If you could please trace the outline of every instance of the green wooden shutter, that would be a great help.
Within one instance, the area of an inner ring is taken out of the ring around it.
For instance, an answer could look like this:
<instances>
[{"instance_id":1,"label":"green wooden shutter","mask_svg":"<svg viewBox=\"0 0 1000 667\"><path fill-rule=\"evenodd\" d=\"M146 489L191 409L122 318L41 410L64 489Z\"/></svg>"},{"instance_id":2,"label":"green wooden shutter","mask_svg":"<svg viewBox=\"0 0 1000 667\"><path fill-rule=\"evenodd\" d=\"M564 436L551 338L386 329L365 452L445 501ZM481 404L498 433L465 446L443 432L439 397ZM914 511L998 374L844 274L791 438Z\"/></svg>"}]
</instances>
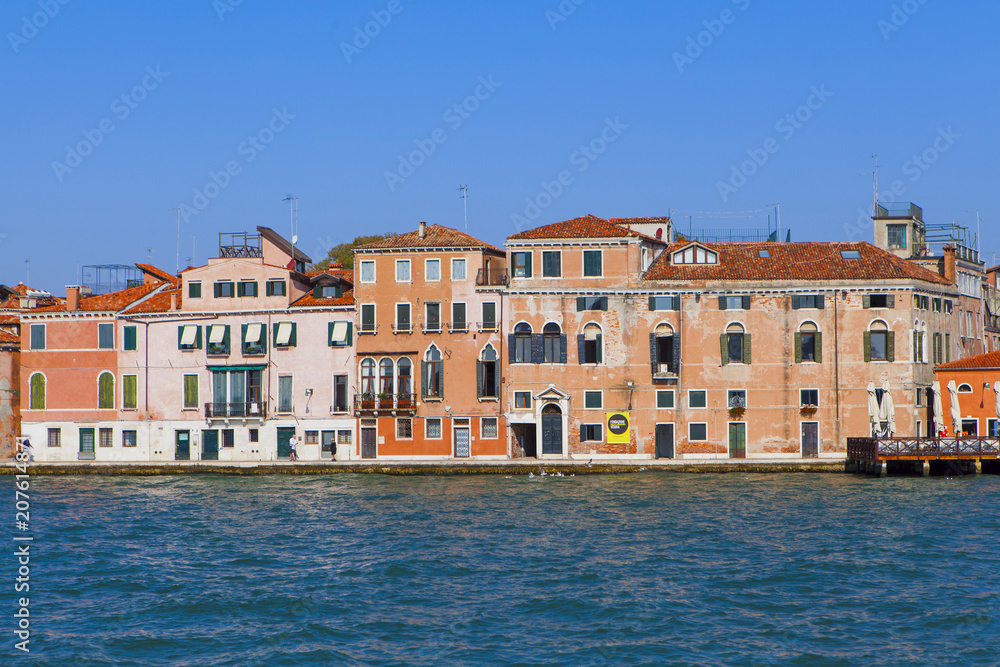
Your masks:
<instances>
[{"instance_id":1,"label":"green wooden shutter","mask_svg":"<svg viewBox=\"0 0 1000 667\"><path fill-rule=\"evenodd\" d=\"M892 362L894 361L894 337L895 335L893 331L889 331L887 337L887 361Z\"/></svg>"},{"instance_id":2,"label":"green wooden shutter","mask_svg":"<svg viewBox=\"0 0 1000 667\"><path fill-rule=\"evenodd\" d=\"M751 306L751 297L747 295L742 297L742 305L744 310L749 310Z\"/></svg>"},{"instance_id":3,"label":"green wooden shutter","mask_svg":"<svg viewBox=\"0 0 1000 667\"><path fill-rule=\"evenodd\" d=\"M743 339L743 363L748 365L751 364L751 334L744 334Z\"/></svg>"},{"instance_id":4,"label":"green wooden shutter","mask_svg":"<svg viewBox=\"0 0 1000 667\"><path fill-rule=\"evenodd\" d=\"M825 295L819 293L816 297L816 307L819 309L825 309Z\"/></svg>"},{"instance_id":5,"label":"green wooden shutter","mask_svg":"<svg viewBox=\"0 0 1000 667\"><path fill-rule=\"evenodd\" d=\"M178 335L177 338L177 343L178 349L183 349L181 343L183 336L183 331L184 325L179 325L177 328Z\"/></svg>"},{"instance_id":6,"label":"green wooden shutter","mask_svg":"<svg viewBox=\"0 0 1000 667\"><path fill-rule=\"evenodd\" d=\"M135 351L137 348L137 326L125 326L123 332L123 339L124 350L129 351Z\"/></svg>"},{"instance_id":7,"label":"green wooden shutter","mask_svg":"<svg viewBox=\"0 0 1000 667\"><path fill-rule=\"evenodd\" d=\"M596 339L596 363L601 364L603 360L602 343L603 339L602 334L597 334Z\"/></svg>"},{"instance_id":8,"label":"green wooden shutter","mask_svg":"<svg viewBox=\"0 0 1000 667\"><path fill-rule=\"evenodd\" d=\"M197 325L196 330L196 334L195 349L202 349L203 345L202 335L202 331L203 327Z\"/></svg>"},{"instance_id":9,"label":"green wooden shutter","mask_svg":"<svg viewBox=\"0 0 1000 667\"><path fill-rule=\"evenodd\" d=\"M559 363L563 364L567 363L568 356L567 352L568 342L566 333L560 336L560 356Z\"/></svg>"},{"instance_id":10,"label":"green wooden shutter","mask_svg":"<svg viewBox=\"0 0 1000 667\"><path fill-rule=\"evenodd\" d=\"M328 322L328 327L327 340L328 346L333 346L332 337L334 325L334 322Z\"/></svg>"},{"instance_id":11,"label":"green wooden shutter","mask_svg":"<svg viewBox=\"0 0 1000 667\"><path fill-rule=\"evenodd\" d=\"M585 336L582 334L577 335L578 360L578 364L583 364L585 361Z\"/></svg>"},{"instance_id":12,"label":"green wooden shutter","mask_svg":"<svg viewBox=\"0 0 1000 667\"><path fill-rule=\"evenodd\" d=\"M46 406L46 379L41 373L37 373L31 376L30 385L30 409L37 410L44 410Z\"/></svg>"},{"instance_id":13,"label":"green wooden shutter","mask_svg":"<svg viewBox=\"0 0 1000 667\"><path fill-rule=\"evenodd\" d=\"M241 325L240 346L241 350L246 350L246 336L248 324L243 324Z\"/></svg>"},{"instance_id":14,"label":"green wooden shutter","mask_svg":"<svg viewBox=\"0 0 1000 667\"><path fill-rule=\"evenodd\" d=\"M802 363L803 354L802 353L802 334L797 331L794 335L794 359L795 363Z\"/></svg>"},{"instance_id":15,"label":"green wooden shutter","mask_svg":"<svg viewBox=\"0 0 1000 667\"><path fill-rule=\"evenodd\" d=\"M728 335L723 333L720 337L721 358L721 362L723 366L727 365L729 363L728 354Z\"/></svg>"},{"instance_id":16,"label":"green wooden shutter","mask_svg":"<svg viewBox=\"0 0 1000 667\"><path fill-rule=\"evenodd\" d=\"M421 362L421 394L422 398L426 399L428 395L427 387L429 383L428 376L428 365L427 361L423 360Z\"/></svg>"},{"instance_id":17,"label":"green wooden shutter","mask_svg":"<svg viewBox=\"0 0 1000 667\"><path fill-rule=\"evenodd\" d=\"M800 296L798 295L792 295L792 309L795 310L800 309Z\"/></svg>"},{"instance_id":18,"label":"green wooden shutter","mask_svg":"<svg viewBox=\"0 0 1000 667\"><path fill-rule=\"evenodd\" d=\"M680 303L681 299L680 295L676 295L672 297L672 311L680 311Z\"/></svg>"},{"instance_id":19,"label":"green wooden shutter","mask_svg":"<svg viewBox=\"0 0 1000 667\"><path fill-rule=\"evenodd\" d=\"M114 409L114 383L112 375L106 372L99 375L99 409Z\"/></svg>"},{"instance_id":20,"label":"green wooden shutter","mask_svg":"<svg viewBox=\"0 0 1000 667\"><path fill-rule=\"evenodd\" d=\"M887 296L887 308L894 309L895 307L895 295L891 294Z\"/></svg>"},{"instance_id":21,"label":"green wooden shutter","mask_svg":"<svg viewBox=\"0 0 1000 667\"><path fill-rule=\"evenodd\" d=\"M650 360L652 371L655 374L658 370L658 353L656 337L655 333L649 333L650 356Z\"/></svg>"},{"instance_id":22,"label":"green wooden shutter","mask_svg":"<svg viewBox=\"0 0 1000 667\"><path fill-rule=\"evenodd\" d=\"M350 347L353 343L353 323L348 321L347 326L346 346Z\"/></svg>"},{"instance_id":23,"label":"green wooden shutter","mask_svg":"<svg viewBox=\"0 0 1000 667\"><path fill-rule=\"evenodd\" d=\"M477 397L482 399L483 395L483 381L484 375L483 362L477 359L476 364L477 380L476 384L477 392Z\"/></svg>"},{"instance_id":24,"label":"green wooden shutter","mask_svg":"<svg viewBox=\"0 0 1000 667\"><path fill-rule=\"evenodd\" d=\"M500 364L499 359L495 362L494 383L494 396L500 399Z\"/></svg>"},{"instance_id":25,"label":"green wooden shutter","mask_svg":"<svg viewBox=\"0 0 1000 667\"><path fill-rule=\"evenodd\" d=\"M577 297L577 312L584 311L586 308L586 297Z\"/></svg>"},{"instance_id":26,"label":"green wooden shutter","mask_svg":"<svg viewBox=\"0 0 1000 667\"><path fill-rule=\"evenodd\" d=\"M123 409L135 409L137 406L137 376L131 375L123 376Z\"/></svg>"},{"instance_id":27,"label":"green wooden shutter","mask_svg":"<svg viewBox=\"0 0 1000 667\"><path fill-rule=\"evenodd\" d=\"M648 310L650 311L654 311L656 310L655 305L655 297L653 296L649 296L648 299Z\"/></svg>"},{"instance_id":28,"label":"green wooden shutter","mask_svg":"<svg viewBox=\"0 0 1000 667\"><path fill-rule=\"evenodd\" d=\"M727 308L727 297L725 296L719 296L719 309L722 310L726 310Z\"/></svg>"},{"instance_id":29,"label":"green wooden shutter","mask_svg":"<svg viewBox=\"0 0 1000 667\"><path fill-rule=\"evenodd\" d=\"M822 362L822 334L818 331L814 336L815 342L814 349L815 362L820 363Z\"/></svg>"},{"instance_id":30,"label":"green wooden shutter","mask_svg":"<svg viewBox=\"0 0 1000 667\"><path fill-rule=\"evenodd\" d=\"M438 382L438 388L439 390L438 397L443 399L444 397L443 381L444 377L444 372L443 368L444 364L444 359L442 359L437 365L439 375Z\"/></svg>"},{"instance_id":31,"label":"green wooden shutter","mask_svg":"<svg viewBox=\"0 0 1000 667\"><path fill-rule=\"evenodd\" d=\"M608 297L605 296L600 298L600 310L605 311L609 310L608 309Z\"/></svg>"},{"instance_id":32,"label":"green wooden shutter","mask_svg":"<svg viewBox=\"0 0 1000 667\"><path fill-rule=\"evenodd\" d=\"M866 330L863 334L863 347L864 361L867 363L871 361L871 332Z\"/></svg>"},{"instance_id":33,"label":"green wooden shutter","mask_svg":"<svg viewBox=\"0 0 1000 667\"><path fill-rule=\"evenodd\" d=\"M225 325L223 343L225 349L225 353L228 354L230 353L230 325Z\"/></svg>"},{"instance_id":34,"label":"green wooden shutter","mask_svg":"<svg viewBox=\"0 0 1000 667\"><path fill-rule=\"evenodd\" d=\"M950 334L945 334L944 343L945 363L950 362Z\"/></svg>"},{"instance_id":35,"label":"green wooden shutter","mask_svg":"<svg viewBox=\"0 0 1000 667\"><path fill-rule=\"evenodd\" d=\"M867 295L863 295L863 309L867 309L871 308L871 302L870 295L865 294Z\"/></svg>"}]
</instances>

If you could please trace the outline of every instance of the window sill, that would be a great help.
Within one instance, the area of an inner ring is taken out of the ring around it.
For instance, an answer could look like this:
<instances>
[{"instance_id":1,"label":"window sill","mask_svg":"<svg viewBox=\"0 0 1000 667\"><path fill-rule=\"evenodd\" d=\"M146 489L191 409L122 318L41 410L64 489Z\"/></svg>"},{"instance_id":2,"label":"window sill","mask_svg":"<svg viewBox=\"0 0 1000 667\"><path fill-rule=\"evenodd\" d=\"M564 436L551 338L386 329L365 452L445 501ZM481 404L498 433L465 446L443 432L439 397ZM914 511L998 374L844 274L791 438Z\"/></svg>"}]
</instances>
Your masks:
<instances>
[{"instance_id":1,"label":"window sill","mask_svg":"<svg viewBox=\"0 0 1000 667\"><path fill-rule=\"evenodd\" d=\"M424 397L422 400L425 402L442 402L444 398L438 397Z\"/></svg>"},{"instance_id":2,"label":"window sill","mask_svg":"<svg viewBox=\"0 0 1000 667\"><path fill-rule=\"evenodd\" d=\"M479 397L479 402L499 402L499 398L497 397Z\"/></svg>"},{"instance_id":3,"label":"window sill","mask_svg":"<svg viewBox=\"0 0 1000 667\"><path fill-rule=\"evenodd\" d=\"M182 412L196 412L200 409L196 407L184 407L186 408L182 408Z\"/></svg>"}]
</instances>

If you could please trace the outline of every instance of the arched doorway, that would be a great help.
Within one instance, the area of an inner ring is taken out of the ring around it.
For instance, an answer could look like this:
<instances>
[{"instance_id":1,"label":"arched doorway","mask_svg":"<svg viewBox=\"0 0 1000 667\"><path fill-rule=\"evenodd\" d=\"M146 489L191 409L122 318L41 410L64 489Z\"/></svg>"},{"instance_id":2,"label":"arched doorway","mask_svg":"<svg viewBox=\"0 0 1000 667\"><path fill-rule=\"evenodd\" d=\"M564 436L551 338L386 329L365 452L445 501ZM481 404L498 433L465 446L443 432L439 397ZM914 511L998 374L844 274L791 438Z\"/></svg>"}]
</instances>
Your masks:
<instances>
[{"instance_id":1,"label":"arched doorway","mask_svg":"<svg viewBox=\"0 0 1000 667\"><path fill-rule=\"evenodd\" d=\"M549 404L543 408L541 417L542 425L542 442L541 455L561 455L563 451L562 412L559 406L554 404Z\"/></svg>"}]
</instances>

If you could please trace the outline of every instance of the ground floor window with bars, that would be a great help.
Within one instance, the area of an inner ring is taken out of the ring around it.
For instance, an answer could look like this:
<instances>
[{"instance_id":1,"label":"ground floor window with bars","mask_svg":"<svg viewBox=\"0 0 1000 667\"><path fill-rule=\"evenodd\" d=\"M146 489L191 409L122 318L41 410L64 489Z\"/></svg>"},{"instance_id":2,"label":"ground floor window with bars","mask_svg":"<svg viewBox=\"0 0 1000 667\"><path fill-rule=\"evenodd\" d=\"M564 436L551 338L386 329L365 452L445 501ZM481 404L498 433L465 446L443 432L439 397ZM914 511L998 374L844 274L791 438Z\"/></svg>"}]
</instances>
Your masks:
<instances>
[{"instance_id":1,"label":"ground floor window with bars","mask_svg":"<svg viewBox=\"0 0 1000 667\"><path fill-rule=\"evenodd\" d=\"M101 428L99 431L99 447L105 448L105 447L109 448L113 446L113 429L109 428Z\"/></svg>"},{"instance_id":2,"label":"ground floor window with bars","mask_svg":"<svg viewBox=\"0 0 1000 667\"><path fill-rule=\"evenodd\" d=\"M306 430L305 433L305 444L317 444L319 441L319 431L310 431Z\"/></svg>"},{"instance_id":3,"label":"ground floor window with bars","mask_svg":"<svg viewBox=\"0 0 1000 667\"><path fill-rule=\"evenodd\" d=\"M222 448L234 448L234 429L225 429L221 431L222 435Z\"/></svg>"},{"instance_id":4,"label":"ground floor window with bars","mask_svg":"<svg viewBox=\"0 0 1000 667\"><path fill-rule=\"evenodd\" d=\"M348 430L337 430L337 444L352 444L352 431Z\"/></svg>"},{"instance_id":5,"label":"ground floor window with bars","mask_svg":"<svg viewBox=\"0 0 1000 667\"><path fill-rule=\"evenodd\" d=\"M61 428L48 428L48 447L61 447Z\"/></svg>"},{"instance_id":6,"label":"ground floor window with bars","mask_svg":"<svg viewBox=\"0 0 1000 667\"><path fill-rule=\"evenodd\" d=\"M440 439L442 436L442 420L439 418L427 418L425 421L425 437L429 439Z\"/></svg>"},{"instance_id":7,"label":"ground floor window with bars","mask_svg":"<svg viewBox=\"0 0 1000 667\"><path fill-rule=\"evenodd\" d=\"M137 446L137 431L133 430L122 430L122 446L126 448L133 448Z\"/></svg>"},{"instance_id":8,"label":"ground floor window with bars","mask_svg":"<svg viewBox=\"0 0 1000 667\"><path fill-rule=\"evenodd\" d=\"M485 439L496 439L498 436L498 418L494 417L484 417L481 421L481 437Z\"/></svg>"},{"instance_id":9,"label":"ground floor window with bars","mask_svg":"<svg viewBox=\"0 0 1000 667\"><path fill-rule=\"evenodd\" d=\"M406 418L397 419L396 437L402 439L412 439L412 419Z\"/></svg>"}]
</instances>

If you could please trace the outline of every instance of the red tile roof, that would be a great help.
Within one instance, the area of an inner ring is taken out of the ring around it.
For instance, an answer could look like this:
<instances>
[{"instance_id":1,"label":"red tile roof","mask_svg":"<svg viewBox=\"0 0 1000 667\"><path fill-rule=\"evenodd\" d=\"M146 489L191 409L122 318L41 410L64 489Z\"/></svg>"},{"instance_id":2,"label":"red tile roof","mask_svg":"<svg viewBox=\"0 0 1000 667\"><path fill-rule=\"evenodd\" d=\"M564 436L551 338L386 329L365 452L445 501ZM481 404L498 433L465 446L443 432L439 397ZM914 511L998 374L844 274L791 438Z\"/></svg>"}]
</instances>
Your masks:
<instances>
[{"instance_id":1,"label":"red tile roof","mask_svg":"<svg viewBox=\"0 0 1000 667\"><path fill-rule=\"evenodd\" d=\"M150 275L161 281L176 283L177 278L167 272L149 264L135 263L135 266L145 273Z\"/></svg>"},{"instance_id":2,"label":"red tile roof","mask_svg":"<svg viewBox=\"0 0 1000 667\"><path fill-rule=\"evenodd\" d=\"M20 347L20 336L6 331L0 330L0 346L9 347Z\"/></svg>"},{"instance_id":3,"label":"red tile roof","mask_svg":"<svg viewBox=\"0 0 1000 667\"><path fill-rule=\"evenodd\" d=\"M572 239L609 238L624 238L629 237L640 238L662 243L662 241L615 223L613 220L607 220L591 215L587 215L582 217L555 223L528 230L509 236L508 240Z\"/></svg>"},{"instance_id":4,"label":"red tile roof","mask_svg":"<svg viewBox=\"0 0 1000 667\"><path fill-rule=\"evenodd\" d=\"M37 298L36 305L53 305L59 303L61 299L44 291L19 283L18 285L12 286L4 286L11 292L11 296L0 302L0 310L27 310L20 307L20 298L27 295L29 291L48 295Z\"/></svg>"},{"instance_id":5,"label":"red tile roof","mask_svg":"<svg viewBox=\"0 0 1000 667\"><path fill-rule=\"evenodd\" d=\"M1000 350L988 353L974 356L942 364L935 367L935 371L940 370L979 370L1000 369Z\"/></svg>"},{"instance_id":6,"label":"red tile roof","mask_svg":"<svg viewBox=\"0 0 1000 667\"><path fill-rule=\"evenodd\" d=\"M182 302L182 289L165 289L124 310L123 313L129 315L166 312L171 311L171 295L176 294L177 304L178 310L181 306Z\"/></svg>"},{"instance_id":7,"label":"red tile roof","mask_svg":"<svg viewBox=\"0 0 1000 667\"><path fill-rule=\"evenodd\" d=\"M20 322L20 316L17 314L0 314L0 324L16 324Z\"/></svg>"},{"instance_id":8,"label":"red tile roof","mask_svg":"<svg viewBox=\"0 0 1000 667\"><path fill-rule=\"evenodd\" d=\"M322 275L330 275L338 278L343 281L353 285L354 279L354 273L352 269L344 268L341 263L337 263L324 270L308 270L303 273L312 280Z\"/></svg>"},{"instance_id":9,"label":"red tile roof","mask_svg":"<svg viewBox=\"0 0 1000 667\"><path fill-rule=\"evenodd\" d=\"M498 248L457 230L439 225L432 224L426 226L426 233L422 239L419 235L419 230L397 235L358 247L354 250L362 252L372 250L417 248L464 248L471 247L482 248L500 254L505 254Z\"/></svg>"},{"instance_id":10,"label":"red tile roof","mask_svg":"<svg viewBox=\"0 0 1000 667\"><path fill-rule=\"evenodd\" d=\"M817 281L914 279L939 285L952 285L946 279L935 273L865 242L838 243L822 242L779 243L771 242L743 243L706 243L700 244L719 253L719 263L714 265L674 265L669 261L673 252L687 246L689 242L671 244L657 258L643 277L646 281L682 281L693 280L716 281ZM843 259L841 250L852 250L860 252L859 259ZM760 257L759 250L768 250L770 257Z\"/></svg>"},{"instance_id":11,"label":"red tile roof","mask_svg":"<svg viewBox=\"0 0 1000 667\"><path fill-rule=\"evenodd\" d=\"M79 311L86 312L104 311L117 312L132 304L166 284L162 283L143 285L101 295L85 297L80 300ZM56 312L67 312L66 303L63 302L57 305L41 308L32 309L24 314Z\"/></svg>"},{"instance_id":12,"label":"red tile roof","mask_svg":"<svg viewBox=\"0 0 1000 667\"><path fill-rule=\"evenodd\" d=\"M354 297L352 289L346 289L340 298L335 298L331 297L325 298L320 298L314 297L311 291L301 297L291 304L291 307L337 306L350 306L354 305Z\"/></svg>"}]
</instances>

